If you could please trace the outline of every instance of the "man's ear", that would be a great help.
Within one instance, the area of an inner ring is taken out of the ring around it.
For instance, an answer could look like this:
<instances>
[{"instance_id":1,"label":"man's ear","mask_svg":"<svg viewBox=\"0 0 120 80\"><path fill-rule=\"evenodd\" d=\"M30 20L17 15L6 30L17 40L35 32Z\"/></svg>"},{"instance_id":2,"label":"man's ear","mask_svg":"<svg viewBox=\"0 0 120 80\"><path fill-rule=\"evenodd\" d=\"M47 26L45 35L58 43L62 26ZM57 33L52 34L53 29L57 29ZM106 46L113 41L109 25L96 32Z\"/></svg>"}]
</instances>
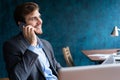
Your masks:
<instances>
[{"instance_id":1,"label":"man's ear","mask_svg":"<svg viewBox=\"0 0 120 80\"><path fill-rule=\"evenodd\" d=\"M19 20L17 24L20 25L21 22Z\"/></svg>"},{"instance_id":2,"label":"man's ear","mask_svg":"<svg viewBox=\"0 0 120 80\"><path fill-rule=\"evenodd\" d=\"M18 25L21 31L22 29L23 31L23 28L26 24L24 22L20 22L19 20Z\"/></svg>"}]
</instances>

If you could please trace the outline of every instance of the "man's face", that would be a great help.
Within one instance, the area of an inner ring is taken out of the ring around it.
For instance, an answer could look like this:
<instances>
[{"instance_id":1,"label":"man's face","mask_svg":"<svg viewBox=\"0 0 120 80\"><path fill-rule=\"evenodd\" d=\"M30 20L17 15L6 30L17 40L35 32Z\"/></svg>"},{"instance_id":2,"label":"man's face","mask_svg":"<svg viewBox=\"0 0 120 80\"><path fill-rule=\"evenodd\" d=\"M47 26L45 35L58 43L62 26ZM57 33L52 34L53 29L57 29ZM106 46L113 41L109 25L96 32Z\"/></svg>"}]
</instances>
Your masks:
<instances>
[{"instance_id":1,"label":"man's face","mask_svg":"<svg viewBox=\"0 0 120 80\"><path fill-rule=\"evenodd\" d=\"M26 25L30 25L34 27L34 30L36 34L42 34L43 33L42 30L42 23L41 14L40 14L38 9L36 9L36 10L26 16L25 15L25 19Z\"/></svg>"}]
</instances>

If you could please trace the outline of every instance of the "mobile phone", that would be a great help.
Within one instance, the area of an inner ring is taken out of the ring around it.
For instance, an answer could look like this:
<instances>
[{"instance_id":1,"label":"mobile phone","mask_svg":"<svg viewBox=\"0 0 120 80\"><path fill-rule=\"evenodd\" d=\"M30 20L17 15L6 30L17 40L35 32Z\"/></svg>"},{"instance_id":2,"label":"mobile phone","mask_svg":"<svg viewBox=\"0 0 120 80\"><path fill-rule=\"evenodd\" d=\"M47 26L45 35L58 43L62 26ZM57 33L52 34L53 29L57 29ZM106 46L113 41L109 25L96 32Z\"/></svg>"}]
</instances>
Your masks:
<instances>
[{"instance_id":1,"label":"mobile phone","mask_svg":"<svg viewBox=\"0 0 120 80\"><path fill-rule=\"evenodd\" d=\"M25 23L24 22L20 22L19 27L21 31L23 28L24 25L25 27Z\"/></svg>"}]
</instances>

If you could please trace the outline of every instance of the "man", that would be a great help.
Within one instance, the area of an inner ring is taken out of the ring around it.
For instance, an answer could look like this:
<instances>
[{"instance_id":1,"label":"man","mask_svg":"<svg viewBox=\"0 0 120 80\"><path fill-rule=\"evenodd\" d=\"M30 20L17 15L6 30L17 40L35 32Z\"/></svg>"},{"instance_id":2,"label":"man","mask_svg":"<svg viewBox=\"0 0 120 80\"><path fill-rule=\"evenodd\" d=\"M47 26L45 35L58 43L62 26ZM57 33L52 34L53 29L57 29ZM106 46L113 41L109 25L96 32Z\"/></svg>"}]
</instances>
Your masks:
<instances>
[{"instance_id":1,"label":"man","mask_svg":"<svg viewBox=\"0 0 120 80\"><path fill-rule=\"evenodd\" d=\"M41 15L39 12L39 8L37 4L32 2L27 2L25 3L20 5L16 7L14 14L15 21L16 23L20 28L21 29L21 33L20 33L4 43L3 48L4 57L6 64L6 66L10 80L59 80L57 79L58 75L58 71L61 67L59 63L56 60L53 53L52 47L48 41L41 39L37 37L37 34L42 34L42 22Z\"/></svg>"}]
</instances>

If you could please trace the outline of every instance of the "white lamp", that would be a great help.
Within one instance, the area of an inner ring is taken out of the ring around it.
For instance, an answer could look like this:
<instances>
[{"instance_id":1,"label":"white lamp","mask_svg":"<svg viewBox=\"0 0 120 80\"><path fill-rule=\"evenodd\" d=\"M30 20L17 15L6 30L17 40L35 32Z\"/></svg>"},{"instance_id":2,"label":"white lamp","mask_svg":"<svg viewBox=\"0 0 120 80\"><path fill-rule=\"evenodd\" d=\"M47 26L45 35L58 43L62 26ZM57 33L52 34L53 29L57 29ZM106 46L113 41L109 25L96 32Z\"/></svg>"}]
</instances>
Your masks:
<instances>
[{"instance_id":1,"label":"white lamp","mask_svg":"<svg viewBox=\"0 0 120 80\"><path fill-rule=\"evenodd\" d=\"M115 36L115 37L119 36L119 32L117 31L120 31L120 29L116 26L115 26L112 31L111 34L111 36ZM120 55L120 50L117 50L117 55Z\"/></svg>"},{"instance_id":2,"label":"white lamp","mask_svg":"<svg viewBox=\"0 0 120 80\"><path fill-rule=\"evenodd\" d=\"M116 26L115 26L112 31L111 34L113 36L119 36L119 32L117 31L120 31L120 29Z\"/></svg>"}]
</instances>

